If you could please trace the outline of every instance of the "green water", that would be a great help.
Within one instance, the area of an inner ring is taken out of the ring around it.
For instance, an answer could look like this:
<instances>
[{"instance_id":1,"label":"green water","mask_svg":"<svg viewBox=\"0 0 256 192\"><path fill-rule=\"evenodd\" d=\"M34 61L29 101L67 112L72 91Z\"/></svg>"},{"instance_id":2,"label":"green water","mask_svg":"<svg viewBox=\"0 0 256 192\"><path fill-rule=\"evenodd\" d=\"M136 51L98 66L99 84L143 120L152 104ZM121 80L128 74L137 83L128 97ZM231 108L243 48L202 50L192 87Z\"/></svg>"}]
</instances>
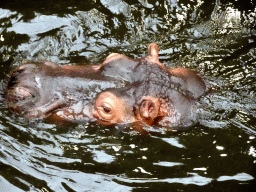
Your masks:
<instances>
[{"instance_id":1,"label":"green water","mask_svg":"<svg viewBox=\"0 0 256 192\"><path fill-rule=\"evenodd\" d=\"M173 191L250 191L256 176L256 110L255 89L256 55L255 4L251 1L183 1L169 0L153 1L103 0L81 1L14 1L1 2L0 9L0 96L1 107L0 116L0 191ZM9 113L4 99L4 95L8 74L24 60L48 60L62 64L75 63L83 65L102 63L109 53L117 52L135 59L146 55L146 46L153 41L160 47L159 58L162 63L170 68L185 67L195 70L203 76L208 88L212 87L213 92L200 99L198 112L199 116L198 123L187 130L175 131L161 127L144 128L151 134L146 135L133 131L131 126L108 128L91 123L62 126L44 122L27 122L22 117Z\"/></svg>"}]
</instances>

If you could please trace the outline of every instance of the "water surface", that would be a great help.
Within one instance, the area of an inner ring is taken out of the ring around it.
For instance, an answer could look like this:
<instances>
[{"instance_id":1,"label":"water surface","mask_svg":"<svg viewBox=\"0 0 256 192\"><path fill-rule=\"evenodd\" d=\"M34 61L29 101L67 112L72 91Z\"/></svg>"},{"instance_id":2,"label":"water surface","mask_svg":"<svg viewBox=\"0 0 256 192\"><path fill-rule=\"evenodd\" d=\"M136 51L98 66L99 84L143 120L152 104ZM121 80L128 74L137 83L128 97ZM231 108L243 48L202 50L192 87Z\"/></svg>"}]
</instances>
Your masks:
<instances>
[{"instance_id":1,"label":"water surface","mask_svg":"<svg viewBox=\"0 0 256 192\"><path fill-rule=\"evenodd\" d=\"M136 0L130 1L126 0L58 1L13 1L1 2L0 15L0 96L0 191L40 191L44 192L57 191L203 191L250 191L256 176L256 102L255 98L256 46L256 13L255 4L251 1L229 1L225 0L209 1L164 0L156 1ZM145 135L134 130L131 125L108 127L100 126L94 123L64 125L63 126L43 121L37 122L28 122L22 118L9 112L4 99L4 95L8 74L17 66L25 60L48 60L62 64L71 63L85 65L100 63L112 52L117 52L135 59L146 55L146 46L152 42L158 43L160 50L159 60L170 68L185 67L195 70L204 77L208 88L212 89L211 93L201 99L198 105L199 123L186 130L174 130L164 127L150 127L144 128L151 134Z\"/></svg>"}]
</instances>

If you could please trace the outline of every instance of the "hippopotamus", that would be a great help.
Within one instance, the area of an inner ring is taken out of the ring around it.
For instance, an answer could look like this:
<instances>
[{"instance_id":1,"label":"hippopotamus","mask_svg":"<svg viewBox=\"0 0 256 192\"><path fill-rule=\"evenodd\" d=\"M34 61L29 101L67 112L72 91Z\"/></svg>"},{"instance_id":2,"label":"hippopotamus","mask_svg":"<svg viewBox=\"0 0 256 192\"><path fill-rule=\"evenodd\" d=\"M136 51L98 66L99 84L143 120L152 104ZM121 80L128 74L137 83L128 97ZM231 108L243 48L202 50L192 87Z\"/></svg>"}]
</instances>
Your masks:
<instances>
[{"instance_id":1,"label":"hippopotamus","mask_svg":"<svg viewBox=\"0 0 256 192\"><path fill-rule=\"evenodd\" d=\"M101 65L78 66L70 65L60 65L46 61L39 63L33 63L19 66L12 74L7 85L7 104L10 109L23 115L28 119L43 118L50 118L56 121L69 121L73 122L96 121L104 125L111 125L127 123L141 122L146 125L153 125L157 124L171 126L186 126L192 123L191 116L192 114L191 109L199 98L205 93L206 89L205 83L197 73L189 69L183 68L170 69L166 67L159 61L158 56L159 49L155 43L151 43L148 47L148 56L139 60L134 60L121 54L115 53L110 54Z\"/></svg>"}]
</instances>

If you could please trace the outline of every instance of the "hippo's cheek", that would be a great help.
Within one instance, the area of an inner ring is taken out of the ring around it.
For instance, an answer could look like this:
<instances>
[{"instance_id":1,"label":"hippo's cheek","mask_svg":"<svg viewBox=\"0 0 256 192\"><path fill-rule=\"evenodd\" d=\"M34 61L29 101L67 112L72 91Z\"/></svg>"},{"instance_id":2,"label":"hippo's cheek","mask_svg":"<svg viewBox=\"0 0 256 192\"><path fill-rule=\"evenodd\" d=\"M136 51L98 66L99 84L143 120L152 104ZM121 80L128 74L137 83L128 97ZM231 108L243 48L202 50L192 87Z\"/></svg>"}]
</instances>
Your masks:
<instances>
[{"instance_id":1,"label":"hippo's cheek","mask_svg":"<svg viewBox=\"0 0 256 192\"><path fill-rule=\"evenodd\" d=\"M57 110L52 113L50 118L58 119L60 121L68 121L73 122L71 121L80 122L94 121L96 120L94 116L93 118L93 111L90 106L79 106L82 107L80 111L80 108L78 111L77 106L78 105L82 104L80 103L82 102L78 102L77 104L67 107L62 108Z\"/></svg>"},{"instance_id":2,"label":"hippo's cheek","mask_svg":"<svg viewBox=\"0 0 256 192\"><path fill-rule=\"evenodd\" d=\"M172 112L169 112L168 116L165 116L162 120L158 122L159 124L159 125L163 126L174 127L178 126L180 123L181 118L181 114L176 111L173 110Z\"/></svg>"},{"instance_id":3,"label":"hippo's cheek","mask_svg":"<svg viewBox=\"0 0 256 192\"><path fill-rule=\"evenodd\" d=\"M94 109L92 111L92 116L98 120L99 122L101 118L97 111Z\"/></svg>"},{"instance_id":4,"label":"hippo's cheek","mask_svg":"<svg viewBox=\"0 0 256 192\"><path fill-rule=\"evenodd\" d=\"M74 115L71 111L65 110L60 110L56 112L56 115L60 118L68 120L74 120L75 116Z\"/></svg>"}]
</instances>

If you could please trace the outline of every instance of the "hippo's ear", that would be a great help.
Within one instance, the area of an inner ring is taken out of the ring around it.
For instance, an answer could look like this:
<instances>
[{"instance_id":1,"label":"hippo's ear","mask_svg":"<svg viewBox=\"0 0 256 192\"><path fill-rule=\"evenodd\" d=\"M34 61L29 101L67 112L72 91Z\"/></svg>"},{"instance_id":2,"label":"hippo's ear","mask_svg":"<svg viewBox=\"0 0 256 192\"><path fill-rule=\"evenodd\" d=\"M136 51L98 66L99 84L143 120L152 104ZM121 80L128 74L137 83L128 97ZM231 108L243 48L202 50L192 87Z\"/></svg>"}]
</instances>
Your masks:
<instances>
[{"instance_id":1,"label":"hippo's ear","mask_svg":"<svg viewBox=\"0 0 256 192\"><path fill-rule=\"evenodd\" d=\"M148 51L149 57L150 55L152 59L154 59L158 60L158 55L159 49L156 43L151 43L148 47Z\"/></svg>"}]
</instances>

